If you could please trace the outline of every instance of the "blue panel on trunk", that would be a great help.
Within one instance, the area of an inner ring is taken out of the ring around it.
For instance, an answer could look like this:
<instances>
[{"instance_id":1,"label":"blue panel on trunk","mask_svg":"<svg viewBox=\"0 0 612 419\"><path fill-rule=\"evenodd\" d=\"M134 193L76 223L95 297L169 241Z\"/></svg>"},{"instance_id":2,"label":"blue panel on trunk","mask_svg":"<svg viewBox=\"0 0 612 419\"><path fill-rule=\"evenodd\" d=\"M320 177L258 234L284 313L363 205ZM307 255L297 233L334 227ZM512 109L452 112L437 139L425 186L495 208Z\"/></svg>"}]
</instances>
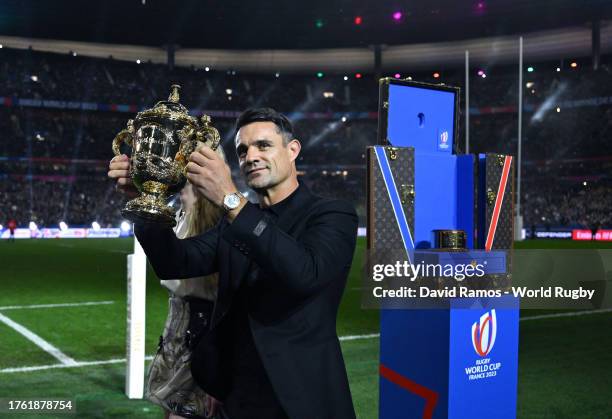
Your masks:
<instances>
[{"instance_id":1,"label":"blue panel on trunk","mask_svg":"<svg viewBox=\"0 0 612 419\"><path fill-rule=\"evenodd\" d=\"M413 146L419 152L426 152L444 154L451 154L453 150L454 134L455 102L456 97L454 92L421 87L391 84L389 88L389 108L387 134L391 144L398 146Z\"/></svg>"}]
</instances>

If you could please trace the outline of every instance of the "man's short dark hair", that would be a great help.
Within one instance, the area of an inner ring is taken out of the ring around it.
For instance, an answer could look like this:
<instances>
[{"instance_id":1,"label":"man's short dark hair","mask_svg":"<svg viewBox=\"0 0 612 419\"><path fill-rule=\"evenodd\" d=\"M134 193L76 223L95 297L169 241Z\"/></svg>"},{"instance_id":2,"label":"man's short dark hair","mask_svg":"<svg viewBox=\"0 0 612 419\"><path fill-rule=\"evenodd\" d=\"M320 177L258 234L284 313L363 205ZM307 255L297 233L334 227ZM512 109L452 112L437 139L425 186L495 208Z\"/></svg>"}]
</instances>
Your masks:
<instances>
[{"instance_id":1,"label":"man's short dark hair","mask_svg":"<svg viewBox=\"0 0 612 419\"><path fill-rule=\"evenodd\" d=\"M271 108L251 108L244 111L237 119L235 131L237 133L240 128L251 123L258 122L271 122L275 124L277 128L277 132L282 136L284 145L287 145L293 138L293 128L289 119L284 115Z\"/></svg>"}]
</instances>

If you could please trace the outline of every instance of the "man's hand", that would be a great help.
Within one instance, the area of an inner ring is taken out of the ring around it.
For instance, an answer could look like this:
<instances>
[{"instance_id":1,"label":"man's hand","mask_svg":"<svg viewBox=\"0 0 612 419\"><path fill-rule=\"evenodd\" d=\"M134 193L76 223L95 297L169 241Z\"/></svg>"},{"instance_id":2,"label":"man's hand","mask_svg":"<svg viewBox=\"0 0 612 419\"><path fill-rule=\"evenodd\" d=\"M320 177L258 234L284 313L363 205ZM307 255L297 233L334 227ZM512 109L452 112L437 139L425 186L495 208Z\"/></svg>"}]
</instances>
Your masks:
<instances>
[{"instance_id":1,"label":"man's hand","mask_svg":"<svg viewBox=\"0 0 612 419\"><path fill-rule=\"evenodd\" d=\"M200 147L189 156L189 162L186 166L186 174L187 178L198 191L213 203L221 207L223 206L223 198L228 194L233 193L238 191L232 180L230 168L222 158L214 151L209 147L204 145Z\"/></svg>"},{"instance_id":2,"label":"man's hand","mask_svg":"<svg viewBox=\"0 0 612 419\"><path fill-rule=\"evenodd\" d=\"M214 417L218 412L222 405L222 403L213 397L209 395L205 395L205 407L206 417L209 418Z\"/></svg>"},{"instance_id":3,"label":"man's hand","mask_svg":"<svg viewBox=\"0 0 612 419\"><path fill-rule=\"evenodd\" d=\"M129 174L130 164L130 160L127 155L121 154L123 155L116 156L110 161L109 166L108 177L112 179L116 179L116 188L121 191L131 196L137 195L137 191L132 182L132 180Z\"/></svg>"}]
</instances>

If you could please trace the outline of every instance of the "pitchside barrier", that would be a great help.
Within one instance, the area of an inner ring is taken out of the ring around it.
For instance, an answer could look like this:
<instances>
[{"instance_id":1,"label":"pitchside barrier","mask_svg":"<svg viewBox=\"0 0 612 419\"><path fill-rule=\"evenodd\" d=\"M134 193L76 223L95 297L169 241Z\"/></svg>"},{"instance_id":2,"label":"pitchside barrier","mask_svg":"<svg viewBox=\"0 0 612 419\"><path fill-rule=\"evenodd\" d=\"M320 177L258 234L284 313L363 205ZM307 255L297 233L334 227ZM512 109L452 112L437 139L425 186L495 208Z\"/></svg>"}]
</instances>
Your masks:
<instances>
[{"instance_id":1,"label":"pitchside barrier","mask_svg":"<svg viewBox=\"0 0 612 419\"><path fill-rule=\"evenodd\" d=\"M45 239L68 238L112 238L127 237L131 235L130 228L67 228L63 229L59 228L18 228L14 230L14 239ZM0 225L0 239L7 239L11 238L10 231L8 228L4 228Z\"/></svg>"}]
</instances>

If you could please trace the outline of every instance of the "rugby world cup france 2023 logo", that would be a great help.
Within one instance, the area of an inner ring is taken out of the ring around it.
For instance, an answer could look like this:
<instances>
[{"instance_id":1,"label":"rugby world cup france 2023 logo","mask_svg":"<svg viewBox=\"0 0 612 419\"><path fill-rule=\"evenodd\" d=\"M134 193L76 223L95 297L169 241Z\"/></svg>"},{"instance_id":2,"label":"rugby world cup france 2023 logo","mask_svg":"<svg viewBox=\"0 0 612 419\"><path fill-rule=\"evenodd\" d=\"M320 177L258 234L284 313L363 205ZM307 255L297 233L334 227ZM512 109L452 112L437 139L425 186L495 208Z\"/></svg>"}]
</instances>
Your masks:
<instances>
[{"instance_id":1,"label":"rugby world cup france 2023 logo","mask_svg":"<svg viewBox=\"0 0 612 419\"><path fill-rule=\"evenodd\" d=\"M485 358L491 351L495 343L497 332L497 322L495 309L493 309L489 312L487 312L481 316L479 321L473 323L471 336L474 349L478 355Z\"/></svg>"},{"instance_id":2,"label":"rugby world cup france 2023 logo","mask_svg":"<svg viewBox=\"0 0 612 419\"><path fill-rule=\"evenodd\" d=\"M438 146L438 150L441 151L445 151L449 150L449 146L448 142L449 138L449 132L445 130L439 134Z\"/></svg>"}]
</instances>

